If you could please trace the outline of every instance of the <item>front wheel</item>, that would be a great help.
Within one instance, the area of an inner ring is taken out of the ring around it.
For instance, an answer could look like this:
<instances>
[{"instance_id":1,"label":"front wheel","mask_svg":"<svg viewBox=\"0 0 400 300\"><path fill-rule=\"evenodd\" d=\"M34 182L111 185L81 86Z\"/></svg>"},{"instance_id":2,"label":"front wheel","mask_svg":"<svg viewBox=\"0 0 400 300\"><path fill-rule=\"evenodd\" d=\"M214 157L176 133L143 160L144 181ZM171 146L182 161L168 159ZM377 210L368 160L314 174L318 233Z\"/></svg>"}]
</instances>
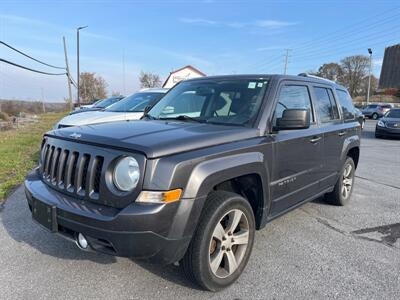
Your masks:
<instances>
[{"instance_id":1,"label":"front wheel","mask_svg":"<svg viewBox=\"0 0 400 300\"><path fill-rule=\"evenodd\" d=\"M325 195L326 198L329 203L340 206L344 206L349 202L353 189L355 173L355 165L353 160L351 157L347 157L342 169L339 177L333 191Z\"/></svg>"},{"instance_id":2,"label":"front wheel","mask_svg":"<svg viewBox=\"0 0 400 300\"><path fill-rule=\"evenodd\" d=\"M372 119L375 120L377 120L379 116L378 115L377 113L373 113L372 115Z\"/></svg>"},{"instance_id":3,"label":"front wheel","mask_svg":"<svg viewBox=\"0 0 400 300\"><path fill-rule=\"evenodd\" d=\"M255 223L253 211L248 201L239 195L233 193L221 191L217 191L210 194L206 201L198 226L187 251L181 263L184 272L188 278L196 283L206 290L215 291L221 290L236 281L246 266L252 250L255 231Z\"/></svg>"}]
</instances>

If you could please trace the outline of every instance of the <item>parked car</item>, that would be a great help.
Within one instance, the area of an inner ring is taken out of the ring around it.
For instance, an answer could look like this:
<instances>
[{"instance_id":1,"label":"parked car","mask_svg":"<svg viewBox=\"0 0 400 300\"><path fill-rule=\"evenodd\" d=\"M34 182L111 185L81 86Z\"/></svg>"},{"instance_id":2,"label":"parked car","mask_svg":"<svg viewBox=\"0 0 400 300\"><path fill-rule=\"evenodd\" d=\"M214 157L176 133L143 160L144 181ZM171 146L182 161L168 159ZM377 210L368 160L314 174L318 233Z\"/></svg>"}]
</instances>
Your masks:
<instances>
[{"instance_id":1,"label":"parked car","mask_svg":"<svg viewBox=\"0 0 400 300\"><path fill-rule=\"evenodd\" d=\"M152 104L159 100L167 91L167 89L146 89L127 97L100 111L87 111L77 114L73 114L65 117L56 124L54 128L62 128L109 122L128 120L138 120L143 116L144 110L147 106Z\"/></svg>"},{"instance_id":2,"label":"parked car","mask_svg":"<svg viewBox=\"0 0 400 300\"><path fill-rule=\"evenodd\" d=\"M83 107L80 108L82 109L75 110L71 112L70 111L70 115L84 112L93 111L97 111L102 110L119 101L125 97L121 96L112 96L112 97L104 99L102 99L98 101L89 108Z\"/></svg>"},{"instance_id":3,"label":"parked car","mask_svg":"<svg viewBox=\"0 0 400 300\"><path fill-rule=\"evenodd\" d=\"M178 262L188 277L206 290L217 291L233 283L243 271L251 255L256 230L262 229L270 221L302 204L324 195L329 202L336 205L345 205L350 201L360 152L360 127L356 118L351 97L344 87L329 81L303 76L261 75L237 75L196 78L179 83L147 112L142 120L133 122L120 122L67 128L48 132L43 139L39 167L25 179L27 200L34 220L51 231L76 242L81 249L89 249L114 255L141 258L165 264Z\"/></svg>"},{"instance_id":4,"label":"parked car","mask_svg":"<svg viewBox=\"0 0 400 300\"><path fill-rule=\"evenodd\" d=\"M357 108L355 108L355 113L356 117L358 120L361 126L361 129L364 129L365 121L365 117L363 113Z\"/></svg>"},{"instance_id":5,"label":"parked car","mask_svg":"<svg viewBox=\"0 0 400 300\"><path fill-rule=\"evenodd\" d=\"M379 138L391 136L392 137L400 137L400 108L393 108L384 115L384 117L379 120L376 125L375 133L375 137Z\"/></svg>"},{"instance_id":6,"label":"parked car","mask_svg":"<svg viewBox=\"0 0 400 300\"><path fill-rule=\"evenodd\" d=\"M371 118L375 120L381 117L388 111L393 107L389 104L370 104L363 109L362 112L365 116L366 117Z\"/></svg>"}]
</instances>

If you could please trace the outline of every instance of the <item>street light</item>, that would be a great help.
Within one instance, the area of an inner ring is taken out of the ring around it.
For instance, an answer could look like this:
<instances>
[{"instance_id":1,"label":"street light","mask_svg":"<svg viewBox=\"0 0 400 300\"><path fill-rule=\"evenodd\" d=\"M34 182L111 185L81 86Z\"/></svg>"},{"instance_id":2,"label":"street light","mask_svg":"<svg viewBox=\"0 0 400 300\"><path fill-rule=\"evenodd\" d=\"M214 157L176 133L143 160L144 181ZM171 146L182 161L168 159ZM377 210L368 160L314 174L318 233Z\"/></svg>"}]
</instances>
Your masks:
<instances>
[{"instance_id":1,"label":"street light","mask_svg":"<svg viewBox=\"0 0 400 300\"><path fill-rule=\"evenodd\" d=\"M89 27L87 26L77 27L77 99L78 107L80 107L80 73L79 56L79 31L83 29Z\"/></svg>"},{"instance_id":2,"label":"street light","mask_svg":"<svg viewBox=\"0 0 400 300\"><path fill-rule=\"evenodd\" d=\"M372 49L370 48L368 48L368 52L370 57L368 58L370 58L369 65L369 77L368 82L367 99L367 105L369 104L370 92L371 81L372 65Z\"/></svg>"}]
</instances>

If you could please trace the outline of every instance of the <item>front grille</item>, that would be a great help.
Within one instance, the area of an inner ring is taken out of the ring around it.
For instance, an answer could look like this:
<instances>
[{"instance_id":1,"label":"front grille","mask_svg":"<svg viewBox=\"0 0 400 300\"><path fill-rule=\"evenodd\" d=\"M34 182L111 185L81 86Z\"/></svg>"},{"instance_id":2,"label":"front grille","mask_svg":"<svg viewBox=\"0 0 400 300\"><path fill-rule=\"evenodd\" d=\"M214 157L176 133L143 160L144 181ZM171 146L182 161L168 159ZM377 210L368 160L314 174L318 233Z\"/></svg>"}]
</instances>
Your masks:
<instances>
[{"instance_id":1,"label":"front grille","mask_svg":"<svg viewBox=\"0 0 400 300\"><path fill-rule=\"evenodd\" d=\"M90 153L82 153L68 149L64 149L56 145L45 144L42 150L41 161L42 161L41 172L44 181L45 181L50 185L61 190L83 197L88 197L92 199L98 199L100 187L101 176L103 167L104 156L94 155Z\"/></svg>"},{"instance_id":2,"label":"front grille","mask_svg":"<svg viewBox=\"0 0 400 300\"><path fill-rule=\"evenodd\" d=\"M388 128L397 129L399 129L400 131L400 122L387 122L386 125Z\"/></svg>"}]
</instances>

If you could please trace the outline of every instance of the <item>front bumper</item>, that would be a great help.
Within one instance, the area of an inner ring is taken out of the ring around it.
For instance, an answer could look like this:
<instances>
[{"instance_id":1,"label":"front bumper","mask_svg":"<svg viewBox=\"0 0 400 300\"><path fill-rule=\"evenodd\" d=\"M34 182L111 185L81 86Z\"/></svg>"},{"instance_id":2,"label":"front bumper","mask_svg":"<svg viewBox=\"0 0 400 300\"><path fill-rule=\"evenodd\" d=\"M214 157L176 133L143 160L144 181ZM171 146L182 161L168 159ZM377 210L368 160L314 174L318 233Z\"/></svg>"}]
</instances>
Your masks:
<instances>
[{"instance_id":1,"label":"front bumper","mask_svg":"<svg viewBox=\"0 0 400 300\"><path fill-rule=\"evenodd\" d=\"M376 127L375 131L376 135L384 136L399 137L400 139L400 129L395 129L384 127L376 126Z\"/></svg>"},{"instance_id":2,"label":"front bumper","mask_svg":"<svg viewBox=\"0 0 400 300\"><path fill-rule=\"evenodd\" d=\"M37 203L44 204L52 208L54 217L52 231L70 239L74 239L78 233L82 233L88 240L90 248L97 251L113 255L145 259L165 264L172 263L182 258L188 246L195 227L195 222L190 222L197 216L195 199L185 199L169 204L146 204L132 203L123 209L119 209L73 198L52 189L42 182L37 170L26 176L25 185L25 192L30 209L37 207Z\"/></svg>"}]
</instances>

